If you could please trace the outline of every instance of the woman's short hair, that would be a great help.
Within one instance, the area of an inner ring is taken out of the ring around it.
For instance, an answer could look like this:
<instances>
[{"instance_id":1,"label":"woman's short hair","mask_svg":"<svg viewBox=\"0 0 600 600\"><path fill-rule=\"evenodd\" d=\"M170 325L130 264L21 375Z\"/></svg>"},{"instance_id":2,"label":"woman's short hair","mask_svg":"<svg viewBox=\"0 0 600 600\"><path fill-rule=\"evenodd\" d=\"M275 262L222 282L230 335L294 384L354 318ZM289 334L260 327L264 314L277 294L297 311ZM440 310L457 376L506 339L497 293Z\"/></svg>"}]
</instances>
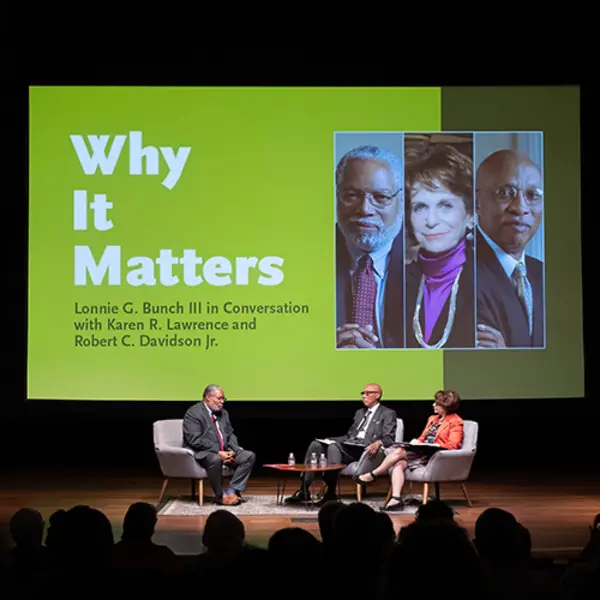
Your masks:
<instances>
[{"instance_id":1,"label":"woman's short hair","mask_svg":"<svg viewBox=\"0 0 600 600\"><path fill-rule=\"evenodd\" d=\"M443 392L442 392L440 396L437 395L441 392L436 393L435 398L435 402L440 405L445 409L448 414L454 413L458 411L460 407L460 396L456 391L452 390L448 390Z\"/></svg>"},{"instance_id":2,"label":"woman's short hair","mask_svg":"<svg viewBox=\"0 0 600 600\"><path fill-rule=\"evenodd\" d=\"M474 203L473 198L473 164L471 158L461 152L449 144L442 143L429 145L425 150L418 153L407 153L407 160L405 177L406 193L406 206L409 211L411 195L415 186L420 185L426 189L435 190L438 182L451 193L463 199L467 213L473 214Z\"/></svg>"},{"instance_id":3,"label":"woman's short hair","mask_svg":"<svg viewBox=\"0 0 600 600\"><path fill-rule=\"evenodd\" d=\"M473 163L471 158L458 150L452 145L444 143L430 145L424 148L411 149L406 152L405 187L406 258L407 263L413 262L417 256L419 245L412 230L411 219L411 199L416 187L419 185L426 189L434 191L438 182L451 193L462 198L467 214L473 216L474 208L473 177Z\"/></svg>"}]
</instances>

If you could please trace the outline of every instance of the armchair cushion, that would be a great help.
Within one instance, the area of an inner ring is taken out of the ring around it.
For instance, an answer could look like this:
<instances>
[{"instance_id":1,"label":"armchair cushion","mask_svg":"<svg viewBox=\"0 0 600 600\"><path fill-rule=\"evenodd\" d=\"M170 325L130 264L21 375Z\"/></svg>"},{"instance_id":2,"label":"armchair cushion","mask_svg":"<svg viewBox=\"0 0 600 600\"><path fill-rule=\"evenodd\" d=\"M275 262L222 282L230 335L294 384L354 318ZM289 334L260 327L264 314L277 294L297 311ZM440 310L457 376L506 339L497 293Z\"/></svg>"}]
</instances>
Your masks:
<instances>
[{"instance_id":1,"label":"armchair cushion","mask_svg":"<svg viewBox=\"0 0 600 600\"><path fill-rule=\"evenodd\" d=\"M375 469L383 462L385 455L381 448L380 451L373 457L369 456L366 451L361 455L360 459L349 464L341 471L341 475L350 476L367 473Z\"/></svg>"},{"instance_id":2,"label":"armchair cushion","mask_svg":"<svg viewBox=\"0 0 600 600\"><path fill-rule=\"evenodd\" d=\"M361 456L360 459L349 464L340 472L340 475L345 476L353 476L357 474L365 474L375 469L382 463L385 458L385 449L382 447L375 457L369 457L365 450ZM404 438L404 427L402 419L397 418L397 423L395 441L400 443Z\"/></svg>"},{"instance_id":3,"label":"armchair cushion","mask_svg":"<svg viewBox=\"0 0 600 600\"><path fill-rule=\"evenodd\" d=\"M433 455L426 465L418 467L412 470L408 469L405 476L408 481L425 482L464 481L468 478L474 457L474 452L461 449L459 450L442 450Z\"/></svg>"},{"instance_id":4,"label":"armchair cushion","mask_svg":"<svg viewBox=\"0 0 600 600\"><path fill-rule=\"evenodd\" d=\"M423 482L435 482L464 481L468 479L477 448L478 428L478 423L471 421L465 421L463 444L459 450L440 450L433 455L426 465L420 466L412 470L407 468L406 475L406 481Z\"/></svg>"},{"instance_id":5,"label":"armchair cushion","mask_svg":"<svg viewBox=\"0 0 600 600\"><path fill-rule=\"evenodd\" d=\"M194 457L194 452L183 445L182 419L158 421L154 423L154 443L155 451L163 476L167 478L181 478L204 479L208 477L206 470L200 466ZM223 466L223 476L230 476L234 473L229 467Z\"/></svg>"}]
</instances>

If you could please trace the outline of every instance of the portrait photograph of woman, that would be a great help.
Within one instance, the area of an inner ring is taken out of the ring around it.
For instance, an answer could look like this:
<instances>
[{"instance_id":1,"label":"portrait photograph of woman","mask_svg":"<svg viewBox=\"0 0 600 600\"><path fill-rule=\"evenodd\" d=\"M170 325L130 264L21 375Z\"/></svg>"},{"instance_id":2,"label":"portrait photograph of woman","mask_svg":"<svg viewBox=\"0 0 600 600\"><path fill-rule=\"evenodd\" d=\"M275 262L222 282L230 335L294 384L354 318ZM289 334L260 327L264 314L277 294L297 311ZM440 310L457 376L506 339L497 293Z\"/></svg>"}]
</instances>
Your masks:
<instances>
[{"instance_id":1,"label":"portrait photograph of woman","mask_svg":"<svg viewBox=\"0 0 600 600\"><path fill-rule=\"evenodd\" d=\"M406 218L405 317L406 347L428 349L474 348L476 344L475 325L474 195L473 184L473 134L436 133L432 134L407 134L405 136L405 204Z\"/></svg>"}]
</instances>

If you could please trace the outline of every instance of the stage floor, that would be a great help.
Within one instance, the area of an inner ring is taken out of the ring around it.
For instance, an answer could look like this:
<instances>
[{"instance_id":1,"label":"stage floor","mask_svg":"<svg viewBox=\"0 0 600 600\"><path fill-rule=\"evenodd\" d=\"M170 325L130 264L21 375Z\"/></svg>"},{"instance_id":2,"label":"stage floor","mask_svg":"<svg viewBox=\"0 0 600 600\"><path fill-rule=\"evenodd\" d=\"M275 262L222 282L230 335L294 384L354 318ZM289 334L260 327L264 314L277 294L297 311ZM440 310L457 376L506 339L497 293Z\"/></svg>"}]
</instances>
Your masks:
<instances>
[{"instance_id":1,"label":"stage floor","mask_svg":"<svg viewBox=\"0 0 600 600\"><path fill-rule=\"evenodd\" d=\"M441 486L442 499L452 505L458 512L457 520L473 535L475 520L487 507L500 507L513 513L531 532L535 556L567 560L575 556L587 541L594 516L600 511L600 480L596 473L588 475L543 475L535 473L496 474L475 476L466 486L473 505L470 509L463 499L459 484L445 484ZM129 505L140 500L156 504L162 483L161 475L121 471L117 473L89 469L56 472L26 472L2 474L0 481L0 534L6 541L8 519L21 507L37 508L47 518L56 510L80 504L88 504L104 512L113 524L116 539L120 538L120 525ZM206 516L164 516L159 518L155 540L170 546L178 555L202 552L201 535ZM282 516L243 516L249 543L265 546L273 531L290 526L303 527L318 536L317 518L297 518ZM266 494L275 495L276 477L260 474L252 478L246 495ZM169 481L166 497L190 494L189 481ZM343 477L343 495L352 498L355 483ZM412 521L413 516L392 516L396 529ZM368 488L375 493L384 494L388 487L385 479ZM291 494L295 488L293 481L286 487ZM211 496L210 486L205 484L205 495ZM414 485L413 492L422 493L420 486Z\"/></svg>"}]
</instances>

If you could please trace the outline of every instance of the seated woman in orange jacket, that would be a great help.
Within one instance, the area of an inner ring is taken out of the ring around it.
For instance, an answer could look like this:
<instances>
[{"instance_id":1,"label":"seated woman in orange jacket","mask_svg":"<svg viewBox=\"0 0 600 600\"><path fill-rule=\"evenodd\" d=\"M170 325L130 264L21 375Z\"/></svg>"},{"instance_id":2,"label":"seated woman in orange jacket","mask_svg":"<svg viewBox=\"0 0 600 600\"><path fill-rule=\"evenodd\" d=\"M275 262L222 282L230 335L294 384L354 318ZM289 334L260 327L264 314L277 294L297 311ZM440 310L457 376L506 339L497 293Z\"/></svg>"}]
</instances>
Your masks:
<instances>
[{"instance_id":1,"label":"seated woman in orange jacket","mask_svg":"<svg viewBox=\"0 0 600 600\"><path fill-rule=\"evenodd\" d=\"M425 428L419 438L411 440L411 444L422 443L433 444L441 448L450 450L458 449L462 446L464 430L464 421L457 413L460 403L460 398L457 392L451 391L439 391L435 393L433 408L435 414L429 417ZM392 447L390 452L379 467L368 473L362 475L354 476L355 481L364 487L375 480L377 476L387 473L391 467L392 494L389 501L382 510L392 512L398 512L404 510L404 504L401 498L401 492L405 481L404 472L407 468L414 469L427 463L429 457L398 447Z\"/></svg>"}]
</instances>

